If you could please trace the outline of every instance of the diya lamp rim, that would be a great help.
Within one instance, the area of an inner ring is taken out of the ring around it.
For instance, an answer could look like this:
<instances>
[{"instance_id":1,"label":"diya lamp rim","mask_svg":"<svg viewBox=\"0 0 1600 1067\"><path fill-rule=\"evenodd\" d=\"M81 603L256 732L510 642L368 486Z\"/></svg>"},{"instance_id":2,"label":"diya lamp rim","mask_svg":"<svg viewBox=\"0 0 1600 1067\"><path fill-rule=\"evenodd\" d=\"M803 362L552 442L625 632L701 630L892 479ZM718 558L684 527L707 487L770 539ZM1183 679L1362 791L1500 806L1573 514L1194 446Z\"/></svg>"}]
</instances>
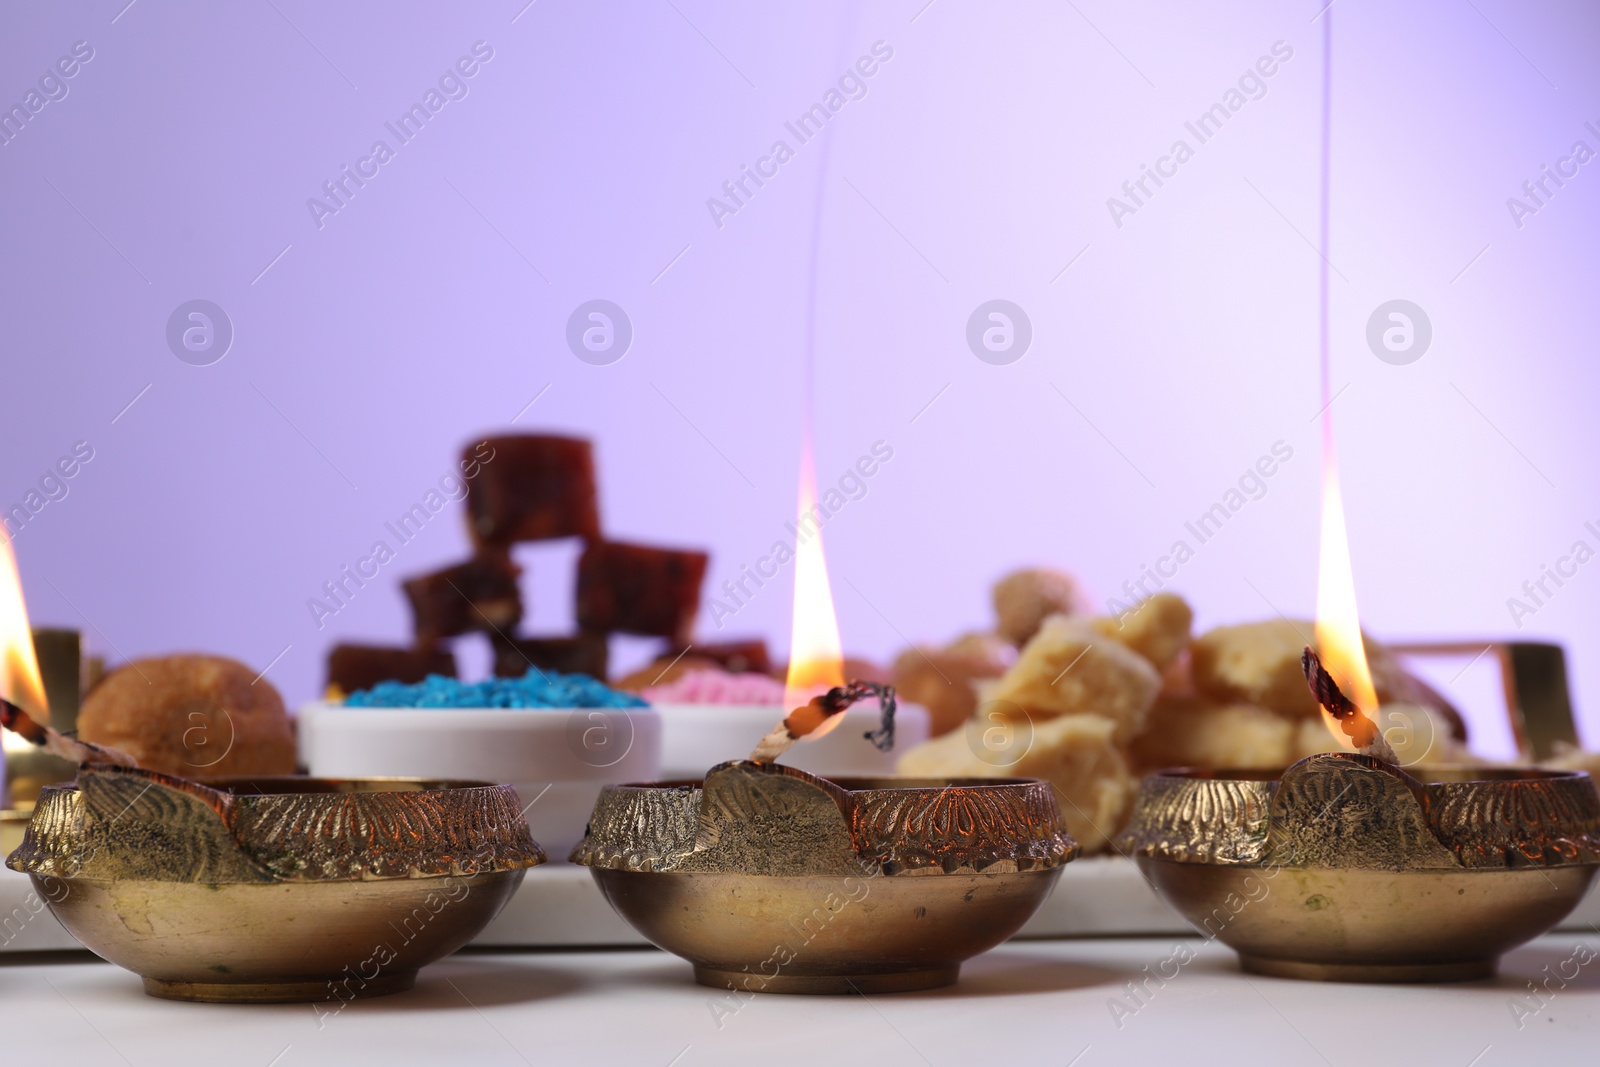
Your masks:
<instances>
[{"instance_id":1,"label":"diya lamp rim","mask_svg":"<svg viewBox=\"0 0 1600 1067\"><path fill-rule=\"evenodd\" d=\"M701 780L606 786L600 791L583 840L573 849L568 861L593 868L671 873L701 870L749 870L748 861L766 847L749 841L739 847L756 850L738 858L724 850L724 828L778 809L821 830L806 852L783 861L784 875L819 873L837 858L829 849L842 846L881 875L951 873L1009 863L1020 873L1058 868L1078 857L1081 848L1068 830L1051 786L1041 779L850 776L829 779L780 764L735 759L708 770L707 780L720 780L709 790ZM876 784L897 781L911 784L881 787ZM758 796L769 783L778 790ZM834 845L819 844L831 834Z\"/></svg>"},{"instance_id":2,"label":"diya lamp rim","mask_svg":"<svg viewBox=\"0 0 1600 1067\"><path fill-rule=\"evenodd\" d=\"M1484 870L1600 866L1600 799L1587 772L1536 768L1458 768L1463 778L1423 781L1402 768L1371 756L1341 752L1312 755L1281 771L1171 768L1148 775L1142 784L1130 820L1117 839L1125 852L1141 860L1223 865L1317 867L1392 865L1396 871ZM1287 861L1273 858L1284 843L1295 844ZM1304 859L1296 849L1313 846ZM1322 860L1311 858L1325 846Z\"/></svg>"},{"instance_id":3,"label":"diya lamp rim","mask_svg":"<svg viewBox=\"0 0 1600 1067\"><path fill-rule=\"evenodd\" d=\"M1488 767L1469 764L1395 764L1382 767L1383 761L1352 752L1338 751L1313 754L1285 767L1219 767L1178 766L1163 768L1146 773L1145 780L1258 782L1277 783L1295 767L1310 760L1332 757L1406 776L1425 786L1453 786L1492 785L1508 783L1592 779L1588 771L1578 769L1546 768L1529 765L1493 766ZM1439 778L1429 776L1437 772L1447 772L1451 777Z\"/></svg>"},{"instance_id":4,"label":"diya lamp rim","mask_svg":"<svg viewBox=\"0 0 1600 1067\"><path fill-rule=\"evenodd\" d=\"M5 858L5 866L20 872L86 881L275 885L463 877L526 869L548 861L529 831L514 789L508 785L434 778L378 777L319 778L299 775L217 776L207 779L180 779L138 768L80 767L79 780L46 786L27 824L22 843ZM235 791L242 786L297 785L281 791ZM106 802L120 812L114 820L91 814ZM390 833L366 833L368 826L392 826ZM200 851L193 855L171 842L184 842Z\"/></svg>"}]
</instances>

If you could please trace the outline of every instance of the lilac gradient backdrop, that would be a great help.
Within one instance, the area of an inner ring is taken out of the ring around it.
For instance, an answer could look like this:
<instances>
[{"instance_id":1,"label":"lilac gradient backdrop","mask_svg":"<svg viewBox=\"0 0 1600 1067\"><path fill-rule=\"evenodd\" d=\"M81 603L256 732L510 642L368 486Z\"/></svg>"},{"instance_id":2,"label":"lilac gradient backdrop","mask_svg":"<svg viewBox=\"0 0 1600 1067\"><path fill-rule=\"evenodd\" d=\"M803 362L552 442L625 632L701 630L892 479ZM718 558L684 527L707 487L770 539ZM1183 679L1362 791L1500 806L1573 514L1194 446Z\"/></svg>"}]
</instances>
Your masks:
<instances>
[{"instance_id":1,"label":"lilac gradient backdrop","mask_svg":"<svg viewBox=\"0 0 1600 1067\"><path fill-rule=\"evenodd\" d=\"M1279 439L1295 454L1169 584L1196 603L1201 625L1313 610L1317 519L1316 225L1320 4L931 3L737 5L681 0L617 4L204 4L113 0L7 9L0 17L0 98L8 107L80 39L95 56L0 154L0 311L7 357L0 506L12 506L79 439L96 455L15 540L35 619L83 626L108 654L213 649L265 667L293 703L317 691L325 648L336 639L405 640L399 577L458 559L468 544L456 513L438 519L321 631L306 602L433 484L468 439L508 428L582 433L596 440L611 535L713 549L712 588L766 551L793 512L813 228L819 208L816 341L818 476L826 483L882 438L895 456L826 531L845 644L869 656L986 625L988 583L1009 566L1042 561L1071 567L1104 599L1150 564ZM1599 522L1593 326L1600 163L1587 166L1519 229L1505 202L1600 123L1592 4L1473 2L1335 5L1332 242L1335 406L1361 611L1379 636L1493 635L1515 630L1505 602ZM467 87L319 230L305 204L480 39L495 51ZM814 140L719 228L707 202L880 39L894 55ZM1294 57L1120 229L1105 204L1280 40ZM1588 564L1520 632L1566 642L1589 736L1600 727L1600 563ZM168 314L193 297L220 303L237 330L231 352L208 368L180 363L163 341ZM596 296L626 308L636 333L625 359L604 368L579 362L562 340L568 314ZM965 345L967 315L996 296L1017 302L1033 320L1034 345L1019 363L986 366ZM1422 305L1434 325L1432 349L1409 367L1380 363L1363 340L1371 310L1398 296ZM569 548L531 551L535 628L562 628ZM769 586L720 633L787 641L790 594Z\"/></svg>"}]
</instances>

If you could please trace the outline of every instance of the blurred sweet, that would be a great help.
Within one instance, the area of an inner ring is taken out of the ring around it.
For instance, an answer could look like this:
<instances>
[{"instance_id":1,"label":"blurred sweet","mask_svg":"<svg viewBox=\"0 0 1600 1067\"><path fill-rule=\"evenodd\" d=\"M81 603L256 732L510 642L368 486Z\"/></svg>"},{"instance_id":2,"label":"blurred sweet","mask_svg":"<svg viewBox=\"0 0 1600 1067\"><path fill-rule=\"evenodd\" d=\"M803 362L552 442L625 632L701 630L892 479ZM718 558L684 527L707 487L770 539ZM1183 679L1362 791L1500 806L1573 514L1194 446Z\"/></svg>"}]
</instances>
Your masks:
<instances>
[{"instance_id":1,"label":"blurred sweet","mask_svg":"<svg viewBox=\"0 0 1600 1067\"><path fill-rule=\"evenodd\" d=\"M1086 619L1057 616L1048 619L1021 651L1016 663L1001 677L992 690L992 698L1005 714L1024 713L1036 721L1060 715L1091 714L1104 716L1116 725L1116 738L1122 742L1138 734L1162 683L1159 674L1144 657L1102 634Z\"/></svg>"},{"instance_id":2,"label":"blurred sweet","mask_svg":"<svg viewBox=\"0 0 1600 1067\"><path fill-rule=\"evenodd\" d=\"M109 673L84 699L77 721L80 739L124 751L146 769L182 776L293 774L296 764L295 742L281 696L268 680L238 661L210 655L175 655L133 661Z\"/></svg>"},{"instance_id":3,"label":"blurred sweet","mask_svg":"<svg viewBox=\"0 0 1600 1067\"><path fill-rule=\"evenodd\" d=\"M466 502L470 527L478 544L504 546L516 542L576 536L592 542L600 537L595 470L590 441L553 435L513 435L485 439L471 448L462 462L477 458L477 474L467 478ZM484 448L490 449L486 460L481 454Z\"/></svg>"},{"instance_id":4,"label":"blurred sweet","mask_svg":"<svg viewBox=\"0 0 1600 1067\"><path fill-rule=\"evenodd\" d=\"M1392 701L1381 706L1377 716L1379 728L1403 765L1480 765L1483 761L1471 753L1463 742L1454 736L1452 721L1440 709L1402 701Z\"/></svg>"},{"instance_id":5,"label":"blurred sweet","mask_svg":"<svg viewBox=\"0 0 1600 1067\"><path fill-rule=\"evenodd\" d=\"M472 683L439 676L430 676L420 683L382 682L372 688L351 693L344 701L344 706L352 708L461 708L484 709L519 708L632 708L645 706L645 702L634 695L616 690L589 676L530 669L520 678L494 678Z\"/></svg>"},{"instance_id":6,"label":"blurred sweet","mask_svg":"<svg viewBox=\"0 0 1600 1067\"><path fill-rule=\"evenodd\" d=\"M643 688L639 695L652 704L770 705L780 710L784 703L785 683L763 674L733 673L718 668L702 669L687 670L672 680Z\"/></svg>"},{"instance_id":7,"label":"blurred sweet","mask_svg":"<svg viewBox=\"0 0 1600 1067\"><path fill-rule=\"evenodd\" d=\"M1017 659L1016 649L998 635L974 633L963 636L945 648L913 648L901 654L894 663L891 680L903 699L927 707L933 736L938 736L958 728L972 716L980 700L975 684L978 680L1000 677Z\"/></svg>"},{"instance_id":8,"label":"blurred sweet","mask_svg":"<svg viewBox=\"0 0 1600 1067\"><path fill-rule=\"evenodd\" d=\"M898 763L898 773L918 777L1038 777L1053 784L1068 828L1087 854L1105 850L1127 816L1139 784L1114 739L1115 723L1099 715L1080 714L1033 721L1030 726L986 727L979 720L969 729L953 732L906 751ZM990 748L989 737L1000 739Z\"/></svg>"},{"instance_id":9,"label":"blurred sweet","mask_svg":"<svg viewBox=\"0 0 1600 1067\"><path fill-rule=\"evenodd\" d=\"M1275 619L1262 622L1215 628L1197 638L1191 646L1191 669L1197 690L1214 701L1257 704L1293 718L1315 718L1319 707L1307 688L1300 656L1315 629L1312 623Z\"/></svg>"},{"instance_id":10,"label":"blurred sweet","mask_svg":"<svg viewBox=\"0 0 1600 1067\"><path fill-rule=\"evenodd\" d=\"M1393 677L1386 677L1385 686L1393 690L1391 698L1395 702L1417 704L1433 710L1442 718L1448 727L1450 736L1464 748L1470 739L1465 721L1459 710L1436 689L1422 679L1401 669L1396 665Z\"/></svg>"},{"instance_id":11,"label":"blurred sweet","mask_svg":"<svg viewBox=\"0 0 1600 1067\"><path fill-rule=\"evenodd\" d=\"M1161 696L1183 699L1199 696L1193 679L1190 648L1185 647L1162 673L1161 680L1162 684Z\"/></svg>"},{"instance_id":12,"label":"blurred sweet","mask_svg":"<svg viewBox=\"0 0 1600 1067\"><path fill-rule=\"evenodd\" d=\"M429 675L456 676L457 670L454 654L448 649L419 649L344 643L333 646L329 654L327 665L327 687L339 700L348 693L390 680L406 683L419 682Z\"/></svg>"},{"instance_id":13,"label":"blurred sweet","mask_svg":"<svg viewBox=\"0 0 1600 1067\"><path fill-rule=\"evenodd\" d=\"M1191 640L1192 608L1178 595L1162 592L1141 601L1130 610L1118 616L1103 616L1094 618L1091 623L1099 632L1125 645L1146 658L1160 672L1165 672L1188 646Z\"/></svg>"},{"instance_id":14,"label":"blurred sweet","mask_svg":"<svg viewBox=\"0 0 1600 1067\"><path fill-rule=\"evenodd\" d=\"M695 643L671 648L661 657L669 661L681 655L712 662L733 673L770 673L773 666L765 639L753 638L744 640L710 643Z\"/></svg>"},{"instance_id":15,"label":"blurred sweet","mask_svg":"<svg viewBox=\"0 0 1600 1067\"><path fill-rule=\"evenodd\" d=\"M1585 750L1565 742L1556 742L1554 755L1538 764L1543 768L1553 770L1580 770L1589 773L1594 781L1597 789L1600 789L1600 753Z\"/></svg>"},{"instance_id":16,"label":"blurred sweet","mask_svg":"<svg viewBox=\"0 0 1600 1067\"><path fill-rule=\"evenodd\" d=\"M1482 765L1484 761L1469 751L1464 742L1453 735L1451 719L1437 709L1399 701L1380 705L1377 717L1380 730L1403 766L1422 765ZM1342 735L1336 738L1320 716L1298 724L1287 761L1292 763L1307 756L1330 751L1351 751L1351 747Z\"/></svg>"},{"instance_id":17,"label":"blurred sweet","mask_svg":"<svg viewBox=\"0 0 1600 1067\"><path fill-rule=\"evenodd\" d=\"M522 619L523 607L518 581L521 571L506 555L491 551L480 553L465 562L404 581L402 587L412 609L415 638L419 648L431 648L442 639L471 631L505 632L514 629Z\"/></svg>"},{"instance_id":18,"label":"blurred sweet","mask_svg":"<svg viewBox=\"0 0 1600 1067\"><path fill-rule=\"evenodd\" d=\"M1312 718L1320 712L1306 685L1300 665L1301 650L1309 644L1315 647L1313 622L1282 619L1216 628L1197 638L1191 646L1192 669L1196 686L1203 695L1220 702L1243 702L1261 705L1290 718ZM1382 645L1365 636L1364 647L1379 703L1405 699L1416 692L1417 683Z\"/></svg>"},{"instance_id":19,"label":"blurred sweet","mask_svg":"<svg viewBox=\"0 0 1600 1067\"><path fill-rule=\"evenodd\" d=\"M1083 601L1075 579L1063 572L1047 568L1029 568L1012 572L1004 577L994 586L992 595L999 633L1019 647L1031 638L1049 616L1057 614L1078 614L1084 609Z\"/></svg>"},{"instance_id":20,"label":"blurred sweet","mask_svg":"<svg viewBox=\"0 0 1600 1067\"><path fill-rule=\"evenodd\" d=\"M661 656L634 671L611 680L610 684L615 688L637 692L648 686L673 682L689 671L721 669L721 665L713 660L690 655Z\"/></svg>"},{"instance_id":21,"label":"blurred sweet","mask_svg":"<svg viewBox=\"0 0 1600 1067\"><path fill-rule=\"evenodd\" d=\"M967 661L976 677L997 677L1015 663L1018 655L1016 647L999 633L973 631L962 635L944 647L943 653Z\"/></svg>"},{"instance_id":22,"label":"blurred sweet","mask_svg":"<svg viewBox=\"0 0 1600 1067\"><path fill-rule=\"evenodd\" d=\"M493 673L500 677L517 678L527 673L530 668L603 678L607 675L608 643L604 635L582 634L570 637L519 638L500 633L491 633L490 638L494 652Z\"/></svg>"},{"instance_id":23,"label":"blurred sweet","mask_svg":"<svg viewBox=\"0 0 1600 1067\"><path fill-rule=\"evenodd\" d=\"M619 542L590 543L578 561L576 618L580 629L593 632L615 632L665 637L687 644L700 606L700 590L709 558L705 552L659 548Z\"/></svg>"},{"instance_id":24,"label":"blurred sweet","mask_svg":"<svg viewBox=\"0 0 1600 1067\"><path fill-rule=\"evenodd\" d=\"M1217 704L1201 699L1177 699L1162 697L1153 705L1144 730L1129 746L1128 754L1135 766L1142 770L1182 767L1223 768L1283 768L1291 762L1291 748L1297 741L1297 725L1266 709L1248 704ZM1323 728L1325 738L1331 748L1333 737Z\"/></svg>"},{"instance_id":25,"label":"blurred sweet","mask_svg":"<svg viewBox=\"0 0 1600 1067\"><path fill-rule=\"evenodd\" d=\"M892 672L890 668L873 660L847 654L842 661L842 674L848 680L868 682L878 684L892 684ZM787 664L781 676L787 676Z\"/></svg>"}]
</instances>

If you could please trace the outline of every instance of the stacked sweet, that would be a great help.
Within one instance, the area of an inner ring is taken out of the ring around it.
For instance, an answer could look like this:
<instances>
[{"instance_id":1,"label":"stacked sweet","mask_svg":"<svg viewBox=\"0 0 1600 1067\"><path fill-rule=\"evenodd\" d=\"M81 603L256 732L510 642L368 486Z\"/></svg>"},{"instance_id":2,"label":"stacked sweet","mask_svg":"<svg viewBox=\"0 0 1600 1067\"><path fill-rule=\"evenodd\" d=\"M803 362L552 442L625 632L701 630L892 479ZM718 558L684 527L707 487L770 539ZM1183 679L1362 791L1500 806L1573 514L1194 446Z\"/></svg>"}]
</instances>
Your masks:
<instances>
[{"instance_id":1,"label":"stacked sweet","mask_svg":"<svg viewBox=\"0 0 1600 1067\"><path fill-rule=\"evenodd\" d=\"M610 541L603 538L592 448L588 440L550 435L518 435L489 438L470 446L462 462L477 472L466 481L465 506L475 550L467 560L402 583L412 614L414 642L411 648L340 644L329 653L328 683L338 696L388 681L416 683L431 675L453 677L457 672L451 642L466 635L484 635L492 647L494 674L518 678L532 671L574 673L605 679L609 634L620 633L665 639L665 650L681 649L691 636L708 559L705 552ZM575 634L531 637L518 632L527 612L520 584L522 570L510 555L515 544L578 537L585 546L576 566Z\"/></svg>"}]
</instances>

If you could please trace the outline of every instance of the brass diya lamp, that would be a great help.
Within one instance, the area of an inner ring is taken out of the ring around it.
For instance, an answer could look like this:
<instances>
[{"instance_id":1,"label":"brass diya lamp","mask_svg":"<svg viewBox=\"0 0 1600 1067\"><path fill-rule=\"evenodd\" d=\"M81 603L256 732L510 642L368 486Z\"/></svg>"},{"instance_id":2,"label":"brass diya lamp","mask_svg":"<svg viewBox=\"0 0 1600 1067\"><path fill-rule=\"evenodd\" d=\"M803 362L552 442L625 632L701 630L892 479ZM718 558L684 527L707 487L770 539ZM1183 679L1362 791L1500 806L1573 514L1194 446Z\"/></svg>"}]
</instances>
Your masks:
<instances>
[{"instance_id":1,"label":"brass diya lamp","mask_svg":"<svg viewBox=\"0 0 1600 1067\"><path fill-rule=\"evenodd\" d=\"M932 988L955 983L961 963L1014 935L1046 899L1065 864L1077 854L1049 785L1035 780L825 779L771 762L737 761L715 766L702 782L610 786L603 791L572 862L588 866L612 907L650 942L693 963L696 982L751 993L880 993Z\"/></svg>"},{"instance_id":2,"label":"brass diya lamp","mask_svg":"<svg viewBox=\"0 0 1600 1067\"><path fill-rule=\"evenodd\" d=\"M1600 869L1600 802L1587 773L1526 770L1436 769L1419 777L1368 756L1335 752L1302 760L1279 776L1245 771L1166 771L1147 778L1120 846L1133 856L1162 897L1201 933L1235 948L1245 971L1284 977L1380 982L1452 981L1491 977L1501 954L1553 928L1580 903Z\"/></svg>"},{"instance_id":3,"label":"brass diya lamp","mask_svg":"<svg viewBox=\"0 0 1600 1067\"><path fill-rule=\"evenodd\" d=\"M1281 772L1171 770L1147 777L1119 846L1136 860L1159 894L1201 933L1235 948L1245 971L1282 977L1375 982L1455 981L1491 977L1501 954L1551 929L1577 907L1600 869L1600 799L1587 773L1513 769L1445 768L1402 770L1370 723L1342 696L1308 649L1307 670L1325 707L1350 729L1362 752L1314 755Z\"/></svg>"},{"instance_id":4,"label":"brass diya lamp","mask_svg":"<svg viewBox=\"0 0 1600 1067\"><path fill-rule=\"evenodd\" d=\"M808 441L802 452L796 550L794 622L785 706L793 709L758 744L749 759L718 764L700 781L616 785L603 790L571 862L587 866L612 907L650 942L689 961L700 984L744 993L878 993L933 988L956 982L961 962L1000 943L1021 928L1053 889L1062 866L1078 854L1049 785L1035 780L825 779L775 762L789 747L838 727L852 703L876 696L883 723L865 737L886 752L894 744L894 687L845 681L838 633L813 509L817 499Z\"/></svg>"},{"instance_id":5,"label":"brass diya lamp","mask_svg":"<svg viewBox=\"0 0 1600 1067\"><path fill-rule=\"evenodd\" d=\"M9 868L27 873L62 925L96 955L141 975L146 993L169 999L244 1002L326 1001L336 1010L343 1001L410 989L420 968L462 947L493 919L543 854L530 836L511 787L398 779L326 780L295 777L190 781L135 769L85 765L74 784L45 786L21 846L6 859Z\"/></svg>"}]
</instances>

